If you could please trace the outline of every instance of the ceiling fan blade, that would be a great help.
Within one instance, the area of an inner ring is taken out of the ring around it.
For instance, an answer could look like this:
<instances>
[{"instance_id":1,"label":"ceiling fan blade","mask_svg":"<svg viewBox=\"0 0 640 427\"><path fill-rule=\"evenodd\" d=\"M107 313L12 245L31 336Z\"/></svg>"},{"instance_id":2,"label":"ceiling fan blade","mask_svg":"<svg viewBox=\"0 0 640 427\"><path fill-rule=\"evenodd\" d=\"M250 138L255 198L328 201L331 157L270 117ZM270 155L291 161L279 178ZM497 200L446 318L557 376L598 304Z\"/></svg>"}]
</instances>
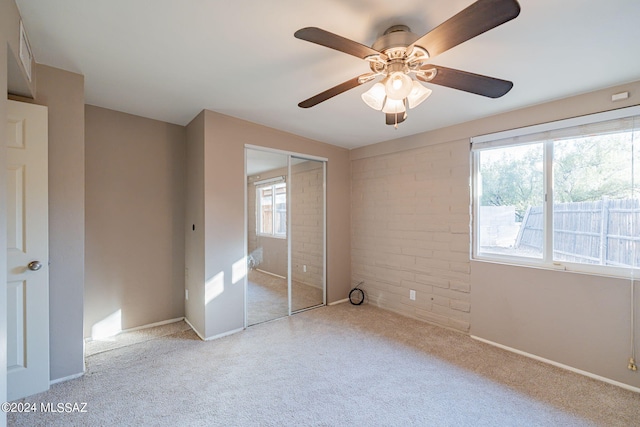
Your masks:
<instances>
[{"instance_id":1,"label":"ceiling fan blade","mask_svg":"<svg viewBox=\"0 0 640 427\"><path fill-rule=\"evenodd\" d=\"M329 89L299 103L298 106L302 108L307 108L312 107L335 96L340 94L348 90L356 87L361 84L359 80L361 76L358 76Z\"/></svg>"},{"instance_id":2,"label":"ceiling fan blade","mask_svg":"<svg viewBox=\"0 0 640 427\"><path fill-rule=\"evenodd\" d=\"M316 27L305 27L293 33L296 38L318 44L327 47L364 59L369 56L374 55L381 55L381 53L369 47L335 34Z\"/></svg>"},{"instance_id":3,"label":"ceiling fan blade","mask_svg":"<svg viewBox=\"0 0 640 427\"><path fill-rule=\"evenodd\" d=\"M433 69L437 70L433 78L421 78L420 73L416 76L419 80L464 91L491 98L498 98L504 95L512 89L513 83L509 81L472 73L430 64L422 67L421 69L427 71Z\"/></svg>"},{"instance_id":4,"label":"ceiling fan blade","mask_svg":"<svg viewBox=\"0 0 640 427\"><path fill-rule=\"evenodd\" d=\"M516 0L478 0L431 31L414 42L408 49L409 53L414 46L420 46L427 50L431 59L436 56L464 42L517 17L520 12L520 6Z\"/></svg>"}]
</instances>

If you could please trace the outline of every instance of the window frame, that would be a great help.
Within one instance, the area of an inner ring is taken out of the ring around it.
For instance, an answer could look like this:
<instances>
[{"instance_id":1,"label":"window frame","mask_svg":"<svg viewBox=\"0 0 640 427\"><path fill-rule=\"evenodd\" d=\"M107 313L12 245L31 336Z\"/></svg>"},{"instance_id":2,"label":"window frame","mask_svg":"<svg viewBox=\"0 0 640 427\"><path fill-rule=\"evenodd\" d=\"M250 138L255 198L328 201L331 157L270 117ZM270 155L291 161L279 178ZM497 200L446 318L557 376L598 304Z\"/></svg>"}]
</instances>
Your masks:
<instances>
[{"instance_id":1,"label":"window frame","mask_svg":"<svg viewBox=\"0 0 640 427\"><path fill-rule=\"evenodd\" d=\"M471 259L476 260L534 267L606 276L627 278L640 275L640 266L617 266L581 263L566 261L553 261L553 205L554 201L553 184L553 155L554 139L534 138L528 139L529 136L546 132L571 128L579 126L601 123L618 119L634 119L634 132L640 131L640 105L605 112L499 132L471 138L470 160L471 164L471 222ZM543 224L544 230L542 258L537 258L514 255L481 252L479 242L479 187L480 165L479 158L482 151L492 148L534 144L543 144L543 213L544 217ZM575 137L589 135L586 133L581 133Z\"/></svg>"},{"instance_id":2,"label":"window frame","mask_svg":"<svg viewBox=\"0 0 640 427\"><path fill-rule=\"evenodd\" d=\"M282 239L287 239L287 228L285 225L283 233L276 233L276 188L284 188L285 206L284 212L285 220L286 222L288 206L287 207L288 191L285 179L279 179L274 181L266 182L262 184L256 185L256 235L258 236ZM262 210L262 191L270 188L271 192L272 209L271 207L271 227L272 233L263 232Z\"/></svg>"}]
</instances>

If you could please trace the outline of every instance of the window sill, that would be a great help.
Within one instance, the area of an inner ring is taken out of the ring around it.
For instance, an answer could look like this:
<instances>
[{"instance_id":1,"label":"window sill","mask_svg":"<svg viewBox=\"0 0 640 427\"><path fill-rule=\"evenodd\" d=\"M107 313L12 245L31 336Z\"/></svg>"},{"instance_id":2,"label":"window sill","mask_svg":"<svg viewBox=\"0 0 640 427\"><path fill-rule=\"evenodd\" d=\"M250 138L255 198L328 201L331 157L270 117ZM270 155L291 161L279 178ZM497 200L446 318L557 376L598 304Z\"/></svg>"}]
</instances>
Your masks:
<instances>
[{"instance_id":1,"label":"window sill","mask_svg":"<svg viewBox=\"0 0 640 427\"><path fill-rule=\"evenodd\" d=\"M593 276L614 278L623 279L631 279L640 278L640 270L621 267L609 267L568 263L550 263L542 261L513 259L509 258L491 257L481 255L477 255L471 258L471 262L479 262L504 265L516 267L531 268L552 271L556 271Z\"/></svg>"}]
</instances>

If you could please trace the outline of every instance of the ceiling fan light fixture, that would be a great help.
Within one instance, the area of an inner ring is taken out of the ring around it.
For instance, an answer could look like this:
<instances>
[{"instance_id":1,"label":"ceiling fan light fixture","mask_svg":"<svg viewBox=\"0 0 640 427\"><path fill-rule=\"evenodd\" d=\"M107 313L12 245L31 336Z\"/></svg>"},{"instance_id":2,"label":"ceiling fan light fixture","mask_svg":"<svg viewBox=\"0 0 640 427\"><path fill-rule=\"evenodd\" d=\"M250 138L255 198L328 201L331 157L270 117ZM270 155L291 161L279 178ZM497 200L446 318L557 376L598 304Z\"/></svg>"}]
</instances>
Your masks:
<instances>
[{"instance_id":1,"label":"ceiling fan light fixture","mask_svg":"<svg viewBox=\"0 0 640 427\"><path fill-rule=\"evenodd\" d=\"M433 91L431 89L427 88L417 81L413 79L412 87L411 91L407 97L408 107L411 109L416 107L429 97Z\"/></svg>"},{"instance_id":2,"label":"ceiling fan light fixture","mask_svg":"<svg viewBox=\"0 0 640 427\"><path fill-rule=\"evenodd\" d=\"M386 96L385 87L383 83L377 82L368 90L361 95L362 100L370 107L375 110L380 111L383 107Z\"/></svg>"},{"instance_id":3,"label":"ceiling fan light fixture","mask_svg":"<svg viewBox=\"0 0 640 427\"><path fill-rule=\"evenodd\" d=\"M406 112L405 100L395 100L388 97L382 110L385 114L397 114Z\"/></svg>"},{"instance_id":4,"label":"ceiling fan light fixture","mask_svg":"<svg viewBox=\"0 0 640 427\"><path fill-rule=\"evenodd\" d=\"M386 93L388 98L395 100L403 100L408 96L412 89L412 79L408 75L401 71L396 71L389 74L390 75L386 78L385 87Z\"/></svg>"}]
</instances>

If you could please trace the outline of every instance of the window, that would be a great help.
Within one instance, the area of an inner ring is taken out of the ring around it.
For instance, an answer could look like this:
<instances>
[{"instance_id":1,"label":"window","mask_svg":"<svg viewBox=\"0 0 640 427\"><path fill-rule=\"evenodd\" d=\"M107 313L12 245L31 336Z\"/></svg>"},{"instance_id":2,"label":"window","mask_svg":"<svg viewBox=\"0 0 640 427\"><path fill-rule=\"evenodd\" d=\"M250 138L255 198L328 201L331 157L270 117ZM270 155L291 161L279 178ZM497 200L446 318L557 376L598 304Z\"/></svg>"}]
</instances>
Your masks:
<instances>
[{"instance_id":1,"label":"window","mask_svg":"<svg viewBox=\"0 0 640 427\"><path fill-rule=\"evenodd\" d=\"M476 258L505 260L509 262L536 263L567 269L615 274L640 266L640 136L640 108L627 109L542 125L472 139L474 160L474 254Z\"/></svg>"},{"instance_id":2,"label":"window","mask_svg":"<svg viewBox=\"0 0 640 427\"><path fill-rule=\"evenodd\" d=\"M542 258L542 209L544 197L543 150L542 144L533 144L529 145L501 148L479 151L478 156L479 177L478 181L479 209L477 213L479 245L480 250L484 253L489 253L538 258Z\"/></svg>"},{"instance_id":3,"label":"window","mask_svg":"<svg viewBox=\"0 0 640 427\"><path fill-rule=\"evenodd\" d=\"M258 234L273 237L286 238L286 183L280 182L256 187L257 207L257 226Z\"/></svg>"}]
</instances>

